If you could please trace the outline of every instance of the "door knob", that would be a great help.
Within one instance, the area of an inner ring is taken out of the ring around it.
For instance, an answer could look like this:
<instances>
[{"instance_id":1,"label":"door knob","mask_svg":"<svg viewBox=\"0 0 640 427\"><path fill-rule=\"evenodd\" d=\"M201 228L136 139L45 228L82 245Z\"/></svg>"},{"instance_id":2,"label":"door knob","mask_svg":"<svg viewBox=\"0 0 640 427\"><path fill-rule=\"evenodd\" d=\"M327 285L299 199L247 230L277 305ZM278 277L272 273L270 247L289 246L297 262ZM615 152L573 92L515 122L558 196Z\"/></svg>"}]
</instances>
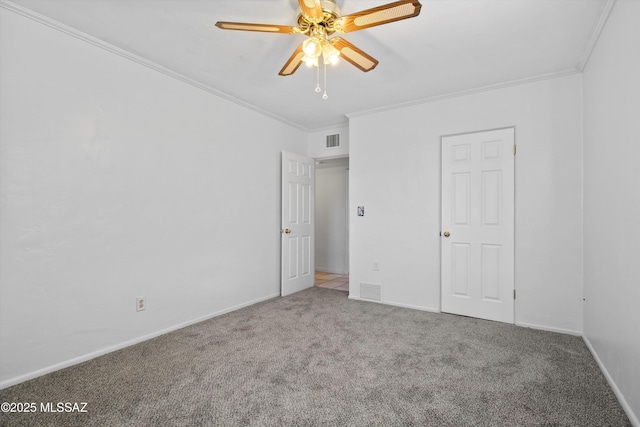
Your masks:
<instances>
[{"instance_id":1,"label":"door knob","mask_svg":"<svg viewBox=\"0 0 640 427\"><path fill-rule=\"evenodd\" d=\"M446 231L443 233L444 237L449 237L450 235L451 234L447 231Z\"/></svg>"},{"instance_id":2,"label":"door knob","mask_svg":"<svg viewBox=\"0 0 640 427\"><path fill-rule=\"evenodd\" d=\"M287 228L288 229L281 229L281 233L290 234L291 232L291 230Z\"/></svg>"}]
</instances>

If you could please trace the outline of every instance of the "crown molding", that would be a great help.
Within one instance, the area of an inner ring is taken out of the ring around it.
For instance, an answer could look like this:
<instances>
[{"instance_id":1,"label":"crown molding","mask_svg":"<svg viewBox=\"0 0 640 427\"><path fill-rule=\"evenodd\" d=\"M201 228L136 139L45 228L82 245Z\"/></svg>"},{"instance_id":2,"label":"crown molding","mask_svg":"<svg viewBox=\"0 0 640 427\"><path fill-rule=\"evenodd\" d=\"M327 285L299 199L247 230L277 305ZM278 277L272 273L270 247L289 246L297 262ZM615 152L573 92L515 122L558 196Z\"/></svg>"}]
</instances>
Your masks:
<instances>
[{"instance_id":1,"label":"crown molding","mask_svg":"<svg viewBox=\"0 0 640 427\"><path fill-rule=\"evenodd\" d=\"M348 128L349 124L348 120L346 120L346 115L345 117L345 121L331 125L324 126L312 129L308 132L313 133L320 133L334 131L340 131L346 128Z\"/></svg>"},{"instance_id":2,"label":"crown molding","mask_svg":"<svg viewBox=\"0 0 640 427\"><path fill-rule=\"evenodd\" d=\"M306 127L244 101L222 91L197 81L180 73L82 32L31 10L6 0L0 0L0 7L18 14L83 41L190 85L287 125L308 133L318 132L332 128L347 126L349 121L315 128ZM372 109L344 114L347 119L433 102L514 86L581 73L585 68L617 0L606 0L602 8L598 19L585 46L577 67L557 72L527 77L505 82L413 100Z\"/></svg>"},{"instance_id":3,"label":"crown molding","mask_svg":"<svg viewBox=\"0 0 640 427\"><path fill-rule=\"evenodd\" d=\"M422 98L406 102L346 114L349 119L362 116L424 104L454 98L470 95L483 92L532 83L539 81L553 79L581 73L580 69L574 68L566 70L527 77L509 81L448 93L436 95L431 97Z\"/></svg>"},{"instance_id":4,"label":"crown molding","mask_svg":"<svg viewBox=\"0 0 640 427\"><path fill-rule=\"evenodd\" d=\"M585 45L582 55L579 62L578 69L581 73L584 70L598 41L604 27L617 0L606 0L600 12L598 20L591 33L589 39Z\"/></svg>"},{"instance_id":5,"label":"crown molding","mask_svg":"<svg viewBox=\"0 0 640 427\"><path fill-rule=\"evenodd\" d=\"M601 10L597 21L584 48L577 66L578 67L557 72L527 77L520 79L504 82L461 91L438 95L383 107L346 114L349 119L356 117L402 108L468 95L476 93L525 84L543 80L556 78L583 72L596 45L606 23L617 0L606 0Z\"/></svg>"},{"instance_id":6,"label":"crown molding","mask_svg":"<svg viewBox=\"0 0 640 427\"><path fill-rule=\"evenodd\" d=\"M47 17L22 6L18 5L7 0L0 0L0 7L25 17L95 46L146 67L202 90L278 121L287 125L306 132L311 132L308 128L250 104L222 91L197 81L180 73L118 47Z\"/></svg>"}]
</instances>

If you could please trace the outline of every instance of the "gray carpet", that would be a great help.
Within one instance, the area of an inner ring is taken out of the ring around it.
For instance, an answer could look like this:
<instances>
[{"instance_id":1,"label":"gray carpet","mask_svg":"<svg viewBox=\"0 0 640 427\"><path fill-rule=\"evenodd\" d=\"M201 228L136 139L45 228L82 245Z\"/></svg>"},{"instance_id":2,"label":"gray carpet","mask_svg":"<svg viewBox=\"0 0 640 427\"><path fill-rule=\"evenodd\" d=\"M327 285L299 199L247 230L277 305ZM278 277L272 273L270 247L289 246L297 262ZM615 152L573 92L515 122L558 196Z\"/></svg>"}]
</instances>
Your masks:
<instances>
[{"instance_id":1,"label":"gray carpet","mask_svg":"<svg viewBox=\"0 0 640 427\"><path fill-rule=\"evenodd\" d=\"M293 295L264 302L0 391L0 402L87 402L87 413L64 413L0 414L0 424L12 426L209 426L315 426L478 426L627 426L631 425L581 338L459 316L429 313L383 305L348 300L345 292L314 288Z\"/></svg>"}]
</instances>

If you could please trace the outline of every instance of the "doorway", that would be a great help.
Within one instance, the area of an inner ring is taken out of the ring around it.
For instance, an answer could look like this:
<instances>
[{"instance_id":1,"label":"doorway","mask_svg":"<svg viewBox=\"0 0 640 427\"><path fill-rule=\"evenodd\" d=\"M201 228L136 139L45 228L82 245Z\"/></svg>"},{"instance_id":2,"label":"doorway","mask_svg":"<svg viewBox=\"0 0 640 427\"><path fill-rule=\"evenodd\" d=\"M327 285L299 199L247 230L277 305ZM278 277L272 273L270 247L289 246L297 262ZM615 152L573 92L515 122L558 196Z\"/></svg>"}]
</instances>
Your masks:
<instances>
[{"instance_id":1,"label":"doorway","mask_svg":"<svg viewBox=\"0 0 640 427\"><path fill-rule=\"evenodd\" d=\"M315 252L316 286L341 290L348 290L349 260L349 225L348 208L349 160L348 156L331 159L316 159L315 164Z\"/></svg>"}]
</instances>

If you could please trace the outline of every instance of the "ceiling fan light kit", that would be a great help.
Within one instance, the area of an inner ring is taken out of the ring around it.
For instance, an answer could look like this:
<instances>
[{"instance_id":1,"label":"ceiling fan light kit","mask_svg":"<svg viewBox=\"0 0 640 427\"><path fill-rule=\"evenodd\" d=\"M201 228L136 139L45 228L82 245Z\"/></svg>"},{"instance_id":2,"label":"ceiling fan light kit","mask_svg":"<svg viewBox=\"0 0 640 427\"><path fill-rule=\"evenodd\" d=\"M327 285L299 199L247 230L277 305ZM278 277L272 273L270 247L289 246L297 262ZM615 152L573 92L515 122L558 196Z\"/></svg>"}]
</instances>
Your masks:
<instances>
[{"instance_id":1,"label":"ceiling fan light kit","mask_svg":"<svg viewBox=\"0 0 640 427\"><path fill-rule=\"evenodd\" d=\"M344 34L417 16L420 14L421 5L418 0L402 0L348 15L342 16L334 0L298 0L300 11L297 20L297 26L290 26L220 21L215 24L219 29L289 34L301 34L308 37L296 49L280 71L278 75L285 76L292 75L303 62L310 67L317 67L317 83L315 91L321 92L319 67L322 63L324 70L324 90L323 99L327 99L326 84L326 66L336 64L341 57L364 72L370 71L378 65L378 61L374 58L339 36L331 37L334 33Z\"/></svg>"}]
</instances>

